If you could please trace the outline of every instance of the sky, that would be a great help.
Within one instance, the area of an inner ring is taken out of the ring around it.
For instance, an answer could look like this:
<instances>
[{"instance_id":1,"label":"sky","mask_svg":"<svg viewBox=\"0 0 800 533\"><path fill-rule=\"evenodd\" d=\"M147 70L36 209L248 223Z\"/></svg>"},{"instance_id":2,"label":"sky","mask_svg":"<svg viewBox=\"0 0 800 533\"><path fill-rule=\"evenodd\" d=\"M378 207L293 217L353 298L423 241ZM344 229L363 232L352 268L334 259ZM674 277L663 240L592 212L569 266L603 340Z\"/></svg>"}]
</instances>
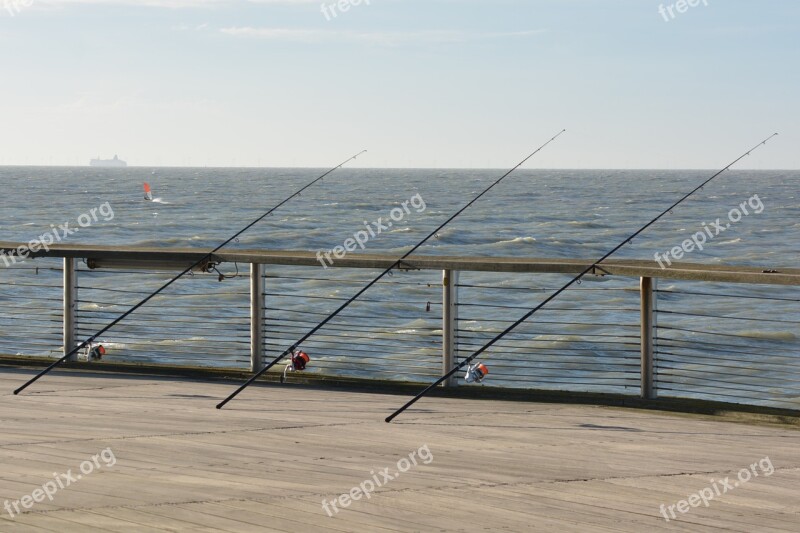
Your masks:
<instances>
[{"instance_id":1,"label":"sky","mask_svg":"<svg viewBox=\"0 0 800 533\"><path fill-rule=\"evenodd\" d=\"M363 149L370 150L353 167L509 168L564 127L568 132L525 168L720 168L775 131L781 135L736 168L800 169L800 3L796 0L693 0L694 7L675 5L678 0L129 0L0 0L0 165L87 165L90 158L119 156L135 166L196 166L329 167Z\"/></svg>"}]
</instances>

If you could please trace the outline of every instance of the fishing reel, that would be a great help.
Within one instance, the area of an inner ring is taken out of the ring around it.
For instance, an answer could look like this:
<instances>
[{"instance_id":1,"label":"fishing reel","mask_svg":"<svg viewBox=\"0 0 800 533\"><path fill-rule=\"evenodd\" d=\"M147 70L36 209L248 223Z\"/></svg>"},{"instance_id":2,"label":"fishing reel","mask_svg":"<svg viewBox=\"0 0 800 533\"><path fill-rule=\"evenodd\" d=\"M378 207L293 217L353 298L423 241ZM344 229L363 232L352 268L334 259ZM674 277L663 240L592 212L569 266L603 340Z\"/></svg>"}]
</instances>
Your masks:
<instances>
[{"instance_id":1,"label":"fishing reel","mask_svg":"<svg viewBox=\"0 0 800 533\"><path fill-rule=\"evenodd\" d=\"M285 382L288 372L301 371L305 370L310 360L309 355L304 352L298 350L293 353L290 361L287 365L280 379L281 383Z\"/></svg>"},{"instance_id":2,"label":"fishing reel","mask_svg":"<svg viewBox=\"0 0 800 533\"><path fill-rule=\"evenodd\" d=\"M106 351L103 345L99 343L96 347L93 343L88 343L85 350L79 360L89 362L100 361L106 353Z\"/></svg>"},{"instance_id":3,"label":"fishing reel","mask_svg":"<svg viewBox=\"0 0 800 533\"><path fill-rule=\"evenodd\" d=\"M473 366L468 364L465 377L464 378L467 383L481 383L489 373L488 367L481 363L477 363Z\"/></svg>"}]
</instances>

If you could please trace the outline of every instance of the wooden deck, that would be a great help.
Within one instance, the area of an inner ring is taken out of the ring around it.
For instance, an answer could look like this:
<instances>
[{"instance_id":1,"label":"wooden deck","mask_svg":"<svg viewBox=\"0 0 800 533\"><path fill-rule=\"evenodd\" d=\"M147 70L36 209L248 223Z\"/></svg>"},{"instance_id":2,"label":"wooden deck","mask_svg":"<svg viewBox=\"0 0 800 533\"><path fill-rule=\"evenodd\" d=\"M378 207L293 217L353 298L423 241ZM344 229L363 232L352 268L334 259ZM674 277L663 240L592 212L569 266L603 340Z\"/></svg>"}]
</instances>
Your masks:
<instances>
[{"instance_id":1,"label":"wooden deck","mask_svg":"<svg viewBox=\"0 0 800 533\"><path fill-rule=\"evenodd\" d=\"M551 532L624 531L800 531L800 431L790 427L740 424L702 417L600 407L449 399L425 399L390 426L382 421L405 397L277 385L250 388L221 412L213 405L233 389L229 383L115 375L57 372L16 398L10 392L32 374L28 370L0 369L2 470L0 474L0 503L19 500L63 472L79 473L81 463L109 447L117 463L108 467L102 455L88 474L13 519L1 508L0 531L230 531L546 531ZM724 478L735 480L738 471L768 456L776 469L771 476L760 476L668 523L660 514L660 504L672 505ZM387 468L392 476L412 451L418 464L330 518L322 506Z\"/></svg>"}]
</instances>

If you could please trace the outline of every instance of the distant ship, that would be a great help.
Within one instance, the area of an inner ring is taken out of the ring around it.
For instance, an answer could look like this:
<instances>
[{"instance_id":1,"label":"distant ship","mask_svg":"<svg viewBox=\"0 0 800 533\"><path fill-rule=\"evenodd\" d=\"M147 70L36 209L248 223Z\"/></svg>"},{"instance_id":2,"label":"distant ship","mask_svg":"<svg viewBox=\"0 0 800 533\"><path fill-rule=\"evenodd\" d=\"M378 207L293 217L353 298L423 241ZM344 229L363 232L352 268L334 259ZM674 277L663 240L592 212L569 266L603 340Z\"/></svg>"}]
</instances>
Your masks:
<instances>
[{"instance_id":1,"label":"distant ship","mask_svg":"<svg viewBox=\"0 0 800 533\"><path fill-rule=\"evenodd\" d=\"M105 160L97 158L90 161L90 166L95 167L116 167L118 168L123 167L127 167L127 162L119 159L116 154L113 159Z\"/></svg>"}]
</instances>

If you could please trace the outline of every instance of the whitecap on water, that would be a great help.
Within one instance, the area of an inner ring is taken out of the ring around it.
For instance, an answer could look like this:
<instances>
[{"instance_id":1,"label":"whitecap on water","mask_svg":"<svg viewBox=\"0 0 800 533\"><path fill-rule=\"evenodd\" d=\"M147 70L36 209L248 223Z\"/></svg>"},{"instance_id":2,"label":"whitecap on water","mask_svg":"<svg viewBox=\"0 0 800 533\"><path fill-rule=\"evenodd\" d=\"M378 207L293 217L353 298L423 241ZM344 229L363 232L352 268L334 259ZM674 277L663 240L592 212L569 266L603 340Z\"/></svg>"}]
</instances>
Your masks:
<instances>
[{"instance_id":1,"label":"whitecap on water","mask_svg":"<svg viewBox=\"0 0 800 533\"><path fill-rule=\"evenodd\" d=\"M158 341L152 342L152 344L159 345L179 345L187 343L198 342L203 342L207 341L207 338L199 336L185 339L165 339Z\"/></svg>"},{"instance_id":2,"label":"whitecap on water","mask_svg":"<svg viewBox=\"0 0 800 533\"><path fill-rule=\"evenodd\" d=\"M493 243L496 245L513 244L521 244L519 243L532 244L538 241L533 237L517 237L510 240L504 240Z\"/></svg>"}]
</instances>

